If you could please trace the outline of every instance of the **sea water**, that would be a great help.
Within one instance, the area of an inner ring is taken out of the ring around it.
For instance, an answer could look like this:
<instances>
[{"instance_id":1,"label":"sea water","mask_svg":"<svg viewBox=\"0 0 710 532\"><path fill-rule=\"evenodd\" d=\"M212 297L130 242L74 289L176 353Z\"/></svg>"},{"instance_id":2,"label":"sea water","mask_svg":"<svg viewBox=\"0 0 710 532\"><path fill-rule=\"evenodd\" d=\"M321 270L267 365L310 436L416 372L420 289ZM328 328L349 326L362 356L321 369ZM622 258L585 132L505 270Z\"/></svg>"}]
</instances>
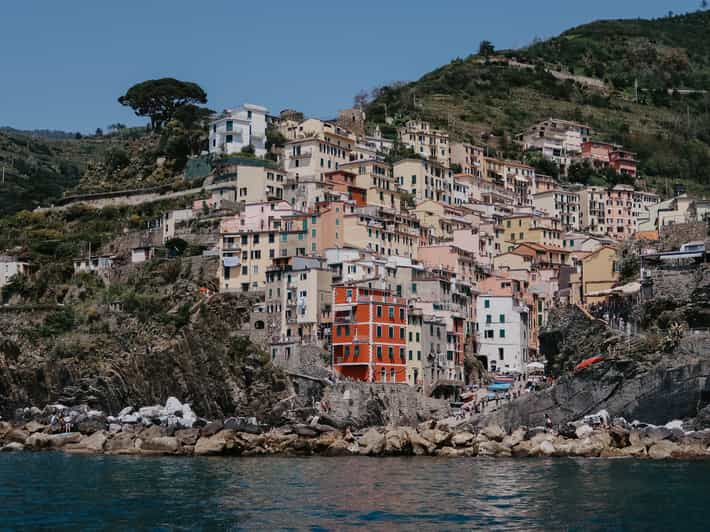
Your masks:
<instances>
[{"instance_id":1,"label":"sea water","mask_svg":"<svg viewBox=\"0 0 710 532\"><path fill-rule=\"evenodd\" d=\"M310 458L204 458L80 456L57 453L0 454L0 530L278 530L282 529L307 530L472 530L710 530L710 461L651 461L611 459L523 459L314 457Z\"/></svg>"}]
</instances>

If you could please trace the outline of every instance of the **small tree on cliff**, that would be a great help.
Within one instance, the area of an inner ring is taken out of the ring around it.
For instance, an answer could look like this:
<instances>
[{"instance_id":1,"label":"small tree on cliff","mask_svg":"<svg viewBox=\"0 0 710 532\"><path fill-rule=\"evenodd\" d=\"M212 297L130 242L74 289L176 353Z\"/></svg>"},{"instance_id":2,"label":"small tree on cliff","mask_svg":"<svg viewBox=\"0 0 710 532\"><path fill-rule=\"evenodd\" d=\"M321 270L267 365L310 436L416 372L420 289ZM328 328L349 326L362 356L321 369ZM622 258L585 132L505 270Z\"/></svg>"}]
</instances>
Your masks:
<instances>
[{"instance_id":1,"label":"small tree on cliff","mask_svg":"<svg viewBox=\"0 0 710 532\"><path fill-rule=\"evenodd\" d=\"M479 45L479 55L486 57L488 57L494 54L495 50L494 46L491 42L487 40L482 40Z\"/></svg>"},{"instance_id":2,"label":"small tree on cliff","mask_svg":"<svg viewBox=\"0 0 710 532\"><path fill-rule=\"evenodd\" d=\"M161 79L144 81L133 86L122 96L118 98L119 103L132 108L137 116L146 116L150 118L152 128L158 132L163 125L173 118L176 110L188 104L203 104L207 102L206 92L196 83L182 81L172 78L163 78Z\"/></svg>"}]
</instances>

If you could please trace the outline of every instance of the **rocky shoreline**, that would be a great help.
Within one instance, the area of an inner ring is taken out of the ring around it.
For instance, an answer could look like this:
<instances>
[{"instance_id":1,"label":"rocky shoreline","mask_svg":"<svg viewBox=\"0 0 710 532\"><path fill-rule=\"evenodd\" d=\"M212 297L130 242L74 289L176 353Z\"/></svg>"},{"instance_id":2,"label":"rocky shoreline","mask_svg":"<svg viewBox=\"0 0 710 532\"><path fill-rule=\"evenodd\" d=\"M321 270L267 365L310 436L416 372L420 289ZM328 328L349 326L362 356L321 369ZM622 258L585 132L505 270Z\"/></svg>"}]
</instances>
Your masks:
<instances>
[{"instance_id":1,"label":"rocky shoreline","mask_svg":"<svg viewBox=\"0 0 710 532\"><path fill-rule=\"evenodd\" d=\"M452 418L427 421L414 426L369 427L356 432L326 416L314 417L309 422L275 427L262 426L252 419L234 418L209 422L194 415L191 408L170 397L165 407L126 408L119 416L113 417L82 407L70 410L62 405L49 405L42 409L25 409L17 414L21 419L11 422L0 422L0 451L40 451L51 450L82 454L206 456L222 455L243 456L279 455L290 456L349 456L537 457L624 457L662 459L710 458L710 430L685 431L681 421L673 421L664 426L629 423L622 418L610 420L601 417L602 422L593 426L584 420L551 430L540 427L520 427L508 432L495 423L477 428L471 421ZM69 419L71 431L66 432L49 421Z\"/></svg>"}]
</instances>

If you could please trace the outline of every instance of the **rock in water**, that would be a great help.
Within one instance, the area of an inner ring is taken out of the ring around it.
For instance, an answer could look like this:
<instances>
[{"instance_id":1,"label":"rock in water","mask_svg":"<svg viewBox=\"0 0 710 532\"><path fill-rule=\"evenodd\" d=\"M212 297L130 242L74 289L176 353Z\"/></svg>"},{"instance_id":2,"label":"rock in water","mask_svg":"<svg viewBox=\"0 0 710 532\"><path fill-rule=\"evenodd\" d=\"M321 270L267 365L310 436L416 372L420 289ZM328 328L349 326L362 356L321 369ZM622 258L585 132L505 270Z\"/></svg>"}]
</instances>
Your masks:
<instances>
[{"instance_id":1,"label":"rock in water","mask_svg":"<svg viewBox=\"0 0 710 532\"><path fill-rule=\"evenodd\" d=\"M103 452L105 444L108 438L105 431L99 431L94 433L90 436L83 439L80 443L81 447L82 447L89 451L97 453Z\"/></svg>"},{"instance_id":2,"label":"rock in water","mask_svg":"<svg viewBox=\"0 0 710 532\"><path fill-rule=\"evenodd\" d=\"M23 444L16 442L11 442L6 445L1 448L0 447L0 452L7 452L22 451L26 448Z\"/></svg>"},{"instance_id":3,"label":"rock in water","mask_svg":"<svg viewBox=\"0 0 710 532\"><path fill-rule=\"evenodd\" d=\"M371 427L358 441L360 448L360 454L371 455L377 455L381 454L385 447L386 443L385 435L380 433L377 429Z\"/></svg>"},{"instance_id":4,"label":"rock in water","mask_svg":"<svg viewBox=\"0 0 710 532\"><path fill-rule=\"evenodd\" d=\"M143 442L141 448L142 451L154 452L172 454L176 453L179 449L179 442L175 437L163 436L148 439Z\"/></svg>"}]
</instances>

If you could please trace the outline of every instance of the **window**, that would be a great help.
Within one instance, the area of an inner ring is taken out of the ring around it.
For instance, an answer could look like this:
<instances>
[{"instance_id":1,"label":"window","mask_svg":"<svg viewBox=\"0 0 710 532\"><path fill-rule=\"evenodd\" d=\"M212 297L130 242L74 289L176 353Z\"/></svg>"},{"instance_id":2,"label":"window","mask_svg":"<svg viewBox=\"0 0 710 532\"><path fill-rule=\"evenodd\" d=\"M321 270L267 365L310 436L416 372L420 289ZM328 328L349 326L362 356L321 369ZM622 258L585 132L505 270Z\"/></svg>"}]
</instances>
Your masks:
<instances>
[{"instance_id":1,"label":"window","mask_svg":"<svg viewBox=\"0 0 710 532\"><path fill-rule=\"evenodd\" d=\"M490 300L486 300L488 299L484 300L484 308L490 308Z\"/></svg>"},{"instance_id":2,"label":"window","mask_svg":"<svg viewBox=\"0 0 710 532\"><path fill-rule=\"evenodd\" d=\"M389 348L388 346L388 356L390 360L394 360L394 348L390 346Z\"/></svg>"},{"instance_id":3,"label":"window","mask_svg":"<svg viewBox=\"0 0 710 532\"><path fill-rule=\"evenodd\" d=\"M408 334L408 341L411 342L413 341L413 335L411 331Z\"/></svg>"},{"instance_id":4,"label":"window","mask_svg":"<svg viewBox=\"0 0 710 532\"><path fill-rule=\"evenodd\" d=\"M421 352L419 349L417 352L417 360L420 361L421 361Z\"/></svg>"},{"instance_id":5,"label":"window","mask_svg":"<svg viewBox=\"0 0 710 532\"><path fill-rule=\"evenodd\" d=\"M484 333L486 339L492 339L494 336L494 331L492 330L485 330Z\"/></svg>"},{"instance_id":6,"label":"window","mask_svg":"<svg viewBox=\"0 0 710 532\"><path fill-rule=\"evenodd\" d=\"M394 328L390 326L389 328L388 326L388 334L389 338L394 338Z\"/></svg>"},{"instance_id":7,"label":"window","mask_svg":"<svg viewBox=\"0 0 710 532\"><path fill-rule=\"evenodd\" d=\"M403 327L401 328L400 329L400 336L399 334L400 339L404 339L405 337L405 328Z\"/></svg>"},{"instance_id":8,"label":"window","mask_svg":"<svg viewBox=\"0 0 710 532\"><path fill-rule=\"evenodd\" d=\"M501 338L505 338L505 329L500 329L499 332L499 337Z\"/></svg>"},{"instance_id":9,"label":"window","mask_svg":"<svg viewBox=\"0 0 710 532\"><path fill-rule=\"evenodd\" d=\"M275 241L275 234L273 233L269 233L268 240L269 243L274 243Z\"/></svg>"},{"instance_id":10,"label":"window","mask_svg":"<svg viewBox=\"0 0 710 532\"><path fill-rule=\"evenodd\" d=\"M501 323L505 323L505 314L500 314L499 317L499 322Z\"/></svg>"},{"instance_id":11,"label":"window","mask_svg":"<svg viewBox=\"0 0 710 532\"><path fill-rule=\"evenodd\" d=\"M385 368L382 368L381 371L380 381L382 382L386 382L386 372Z\"/></svg>"},{"instance_id":12,"label":"window","mask_svg":"<svg viewBox=\"0 0 710 532\"><path fill-rule=\"evenodd\" d=\"M405 361L405 352L404 348L400 348L399 351L400 360L403 362Z\"/></svg>"},{"instance_id":13,"label":"window","mask_svg":"<svg viewBox=\"0 0 710 532\"><path fill-rule=\"evenodd\" d=\"M489 314L487 314L486 317L486 324L488 324L492 323L492 316Z\"/></svg>"},{"instance_id":14,"label":"window","mask_svg":"<svg viewBox=\"0 0 710 532\"><path fill-rule=\"evenodd\" d=\"M345 357L348 357L350 353L350 346L345 346L344 349L344 353Z\"/></svg>"},{"instance_id":15,"label":"window","mask_svg":"<svg viewBox=\"0 0 710 532\"><path fill-rule=\"evenodd\" d=\"M337 326L336 331L336 336L342 336L342 326Z\"/></svg>"},{"instance_id":16,"label":"window","mask_svg":"<svg viewBox=\"0 0 710 532\"><path fill-rule=\"evenodd\" d=\"M378 345L377 348L377 357L380 361L382 358L382 346Z\"/></svg>"},{"instance_id":17,"label":"window","mask_svg":"<svg viewBox=\"0 0 710 532\"><path fill-rule=\"evenodd\" d=\"M504 348L498 348L498 350L499 360L502 361L504 360Z\"/></svg>"},{"instance_id":18,"label":"window","mask_svg":"<svg viewBox=\"0 0 710 532\"><path fill-rule=\"evenodd\" d=\"M355 345L354 348L354 358L358 358L358 357L360 353L360 347L359 345Z\"/></svg>"},{"instance_id":19,"label":"window","mask_svg":"<svg viewBox=\"0 0 710 532\"><path fill-rule=\"evenodd\" d=\"M418 332L417 331L415 335L416 339L416 342L419 342L420 340L420 333Z\"/></svg>"},{"instance_id":20,"label":"window","mask_svg":"<svg viewBox=\"0 0 710 532\"><path fill-rule=\"evenodd\" d=\"M233 141L233 137L232 135L228 135L227 134L225 143L232 143Z\"/></svg>"},{"instance_id":21,"label":"window","mask_svg":"<svg viewBox=\"0 0 710 532\"><path fill-rule=\"evenodd\" d=\"M376 309L376 316L379 317L377 318L382 317L382 308L381 306L377 306Z\"/></svg>"},{"instance_id":22,"label":"window","mask_svg":"<svg viewBox=\"0 0 710 532\"><path fill-rule=\"evenodd\" d=\"M233 131L233 122L232 120L228 120L227 122L226 120L226 131Z\"/></svg>"},{"instance_id":23,"label":"window","mask_svg":"<svg viewBox=\"0 0 710 532\"><path fill-rule=\"evenodd\" d=\"M345 327L345 336L350 336L350 327L351 326L347 325Z\"/></svg>"},{"instance_id":24,"label":"window","mask_svg":"<svg viewBox=\"0 0 710 532\"><path fill-rule=\"evenodd\" d=\"M412 293L417 293L417 287L416 283L412 283L411 289Z\"/></svg>"},{"instance_id":25,"label":"window","mask_svg":"<svg viewBox=\"0 0 710 532\"><path fill-rule=\"evenodd\" d=\"M389 307L388 310L388 315L389 319L393 320L395 315L394 311L394 307Z\"/></svg>"},{"instance_id":26,"label":"window","mask_svg":"<svg viewBox=\"0 0 710 532\"><path fill-rule=\"evenodd\" d=\"M382 335L382 328L381 326L377 326L376 331L376 335L377 337L381 337Z\"/></svg>"}]
</instances>

